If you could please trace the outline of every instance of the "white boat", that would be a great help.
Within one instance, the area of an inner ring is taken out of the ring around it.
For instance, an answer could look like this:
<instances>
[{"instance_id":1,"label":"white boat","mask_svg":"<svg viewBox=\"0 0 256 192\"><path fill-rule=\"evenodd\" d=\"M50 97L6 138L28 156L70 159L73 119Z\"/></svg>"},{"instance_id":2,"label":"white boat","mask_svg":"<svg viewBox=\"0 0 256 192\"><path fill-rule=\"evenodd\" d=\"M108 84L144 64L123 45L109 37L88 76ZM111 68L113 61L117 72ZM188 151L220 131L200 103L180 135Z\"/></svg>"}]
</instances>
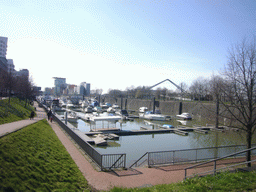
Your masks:
<instances>
[{"instance_id":1,"label":"white boat","mask_svg":"<svg viewBox=\"0 0 256 192\"><path fill-rule=\"evenodd\" d=\"M120 130L120 128L117 128L116 123L122 119L120 116L94 116L90 117L90 119L91 123L90 124L90 130L93 131L102 131L100 132L107 131L111 131L115 130L116 131Z\"/></svg>"},{"instance_id":2,"label":"white boat","mask_svg":"<svg viewBox=\"0 0 256 192\"><path fill-rule=\"evenodd\" d=\"M70 122L77 122L78 118L77 114L74 112L66 112L68 113L67 116L67 120Z\"/></svg>"},{"instance_id":3,"label":"white boat","mask_svg":"<svg viewBox=\"0 0 256 192\"><path fill-rule=\"evenodd\" d=\"M60 111L61 110L61 106L59 100L60 99L53 99L51 106L51 107L53 110L54 111Z\"/></svg>"},{"instance_id":4,"label":"white boat","mask_svg":"<svg viewBox=\"0 0 256 192\"><path fill-rule=\"evenodd\" d=\"M87 107L83 110L87 113L92 113L93 112L93 108L90 106Z\"/></svg>"},{"instance_id":5,"label":"white boat","mask_svg":"<svg viewBox=\"0 0 256 192\"><path fill-rule=\"evenodd\" d=\"M161 127L166 128L174 128L174 126L173 125L165 124Z\"/></svg>"},{"instance_id":6,"label":"white boat","mask_svg":"<svg viewBox=\"0 0 256 192\"><path fill-rule=\"evenodd\" d=\"M116 110L121 108L118 106L120 105L115 104L111 107Z\"/></svg>"},{"instance_id":7,"label":"white boat","mask_svg":"<svg viewBox=\"0 0 256 192\"><path fill-rule=\"evenodd\" d=\"M66 108L74 108L74 104L69 100L66 105Z\"/></svg>"},{"instance_id":8,"label":"white boat","mask_svg":"<svg viewBox=\"0 0 256 192\"><path fill-rule=\"evenodd\" d=\"M149 110L148 109L147 107L140 107L139 109L139 113L144 113Z\"/></svg>"},{"instance_id":9,"label":"white boat","mask_svg":"<svg viewBox=\"0 0 256 192\"><path fill-rule=\"evenodd\" d=\"M93 111L100 113L104 112L103 111L103 109L101 107L97 106L93 108Z\"/></svg>"},{"instance_id":10,"label":"white boat","mask_svg":"<svg viewBox=\"0 0 256 192\"><path fill-rule=\"evenodd\" d=\"M185 120L192 120L192 116L188 113L183 113L175 116L177 116L177 117L182 119Z\"/></svg>"},{"instance_id":11,"label":"white boat","mask_svg":"<svg viewBox=\"0 0 256 192\"><path fill-rule=\"evenodd\" d=\"M124 117L129 117L129 115L127 111L128 110L122 109L124 110L120 110L116 111L116 114L121 116Z\"/></svg>"},{"instance_id":12,"label":"white boat","mask_svg":"<svg viewBox=\"0 0 256 192\"><path fill-rule=\"evenodd\" d=\"M108 113L114 113L115 111L116 110L111 107L110 106L107 110Z\"/></svg>"},{"instance_id":13,"label":"white boat","mask_svg":"<svg viewBox=\"0 0 256 192\"><path fill-rule=\"evenodd\" d=\"M159 114L155 114L150 111L147 111L147 113L146 111L142 117L143 118L149 120L164 121L169 120L166 115Z\"/></svg>"}]
</instances>

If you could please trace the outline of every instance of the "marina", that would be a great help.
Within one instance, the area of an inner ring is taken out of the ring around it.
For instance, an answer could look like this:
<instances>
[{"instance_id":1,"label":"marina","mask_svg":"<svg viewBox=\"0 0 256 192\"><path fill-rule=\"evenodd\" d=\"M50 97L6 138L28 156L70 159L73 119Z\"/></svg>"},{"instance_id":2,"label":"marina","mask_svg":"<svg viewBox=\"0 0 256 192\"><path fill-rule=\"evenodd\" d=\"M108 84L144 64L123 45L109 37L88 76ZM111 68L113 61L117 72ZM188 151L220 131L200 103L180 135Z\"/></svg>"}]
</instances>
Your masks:
<instances>
[{"instance_id":1,"label":"marina","mask_svg":"<svg viewBox=\"0 0 256 192\"><path fill-rule=\"evenodd\" d=\"M73 124L82 136L83 140L91 144L98 151L102 154L108 154L125 153L128 166L132 164L146 152L172 150L177 150L192 149L206 147L212 147L226 145L233 145L244 144L244 138L241 138L240 134L228 127L221 127L217 129L212 124L206 124L204 125L195 118L189 120L187 125L182 125L176 118L166 121L158 121L146 120L142 118L134 118L133 121L126 120L120 116L113 113L109 113L105 112L96 114L76 112L78 118L77 122ZM138 117L135 113L131 115Z\"/></svg>"}]
</instances>

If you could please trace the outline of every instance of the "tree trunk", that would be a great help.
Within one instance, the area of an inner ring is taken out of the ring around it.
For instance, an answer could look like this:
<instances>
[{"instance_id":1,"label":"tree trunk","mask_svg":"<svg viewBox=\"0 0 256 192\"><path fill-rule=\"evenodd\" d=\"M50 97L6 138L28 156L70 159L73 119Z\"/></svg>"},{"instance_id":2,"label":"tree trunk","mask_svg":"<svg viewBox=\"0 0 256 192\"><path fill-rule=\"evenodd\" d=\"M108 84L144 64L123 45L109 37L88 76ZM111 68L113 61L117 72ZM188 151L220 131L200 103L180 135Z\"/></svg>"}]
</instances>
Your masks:
<instances>
[{"instance_id":1,"label":"tree trunk","mask_svg":"<svg viewBox=\"0 0 256 192\"><path fill-rule=\"evenodd\" d=\"M27 98L25 98L25 109L27 106Z\"/></svg>"},{"instance_id":2,"label":"tree trunk","mask_svg":"<svg viewBox=\"0 0 256 192\"><path fill-rule=\"evenodd\" d=\"M247 136L246 134L247 145L247 149L250 149L251 148L252 136L252 129L250 125L248 126L247 127L247 134L246 132ZM251 151L247 151L246 154L246 161L251 161ZM251 163L247 163L247 167L251 167Z\"/></svg>"},{"instance_id":3,"label":"tree trunk","mask_svg":"<svg viewBox=\"0 0 256 192\"><path fill-rule=\"evenodd\" d=\"M11 90L9 90L9 98L8 102L10 105L11 95Z\"/></svg>"},{"instance_id":4,"label":"tree trunk","mask_svg":"<svg viewBox=\"0 0 256 192\"><path fill-rule=\"evenodd\" d=\"M216 107L216 118L215 127L218 128L219 124L219 99L217 96Z\"/></svg>"}]
</instances>

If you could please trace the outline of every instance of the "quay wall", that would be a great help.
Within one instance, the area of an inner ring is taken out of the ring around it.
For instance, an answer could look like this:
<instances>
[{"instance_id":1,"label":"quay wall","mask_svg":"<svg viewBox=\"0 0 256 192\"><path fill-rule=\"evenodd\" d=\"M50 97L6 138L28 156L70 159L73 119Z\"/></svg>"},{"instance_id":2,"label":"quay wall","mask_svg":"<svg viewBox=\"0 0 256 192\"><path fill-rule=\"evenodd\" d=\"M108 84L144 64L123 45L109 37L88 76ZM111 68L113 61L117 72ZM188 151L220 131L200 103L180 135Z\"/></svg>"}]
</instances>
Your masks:
<instances>
[{"instance_id":1,"label":"quay wall","mask_svg":"<svg viewBox=\"0 0 256 192\"><path fill-rule=\"evenodd\" d=\"M216 114L215 116L216 111L216 107L215 103L209 103L194 101L182 101L182 108L182 112L187 112L191 114L191 115L195 117L199 117L211 122L211 123L215 122ZM111 99L106 99L105 102L109 102L112 104L116 103L124 109L125 107L125 103L127 103L126 108L127 110L131 110L137 112L138 112L139 108L142 107L148 107L149 110L153 110L153 100L131 99L123 99L119 98L116 100L109 98ZM180 107L180 103L181 101L159 101L159 107L156 107L156 109L160 109L161 113L167 115L175 116L175 115L179 114ZM220 105L220 111L224 111L223 110ZM220 119L220 124L223 120L224 119Z\"/></svg>"}]
</instances>

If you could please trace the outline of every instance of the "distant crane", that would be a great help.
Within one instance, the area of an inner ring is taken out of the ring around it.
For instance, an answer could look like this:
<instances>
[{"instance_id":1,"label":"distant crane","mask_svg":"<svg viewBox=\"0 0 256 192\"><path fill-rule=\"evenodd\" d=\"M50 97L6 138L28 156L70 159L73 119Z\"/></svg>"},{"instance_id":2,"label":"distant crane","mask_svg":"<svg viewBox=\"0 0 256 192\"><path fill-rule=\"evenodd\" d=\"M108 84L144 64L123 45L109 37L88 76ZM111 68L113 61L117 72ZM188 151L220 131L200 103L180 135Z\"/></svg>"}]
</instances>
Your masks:
<instances>
[{"instance_id":1,"label":"distant crane","mask_svg":"<svg viewBox=\"0 0 256 192\"><path fill-rule=\"evenodd\" d=\"M150 87L149 89L151 89L165 82L166 81L168 81L177 87L182 93L185 92L182 88L182 87L179 86L172 81L168 79L166 79Z\"/></svg>"},{"instance_id":2,"label":"distant crane","mask_svg":"<svg viewBox=\"0 0 256 192\"><path fill-rule=\"evenodd\" d=\"M163 82L168 81L178 88L181 92L182 95L185 91L182 89L183 88L179 86L172 81L168 79L166 79L150 87L149 89L151 89L161 84L161 83L165 83ZM180 102L179 110L179 114L183 113L182 112L182 102ZM153 104L153 114L155 111L155 99L154 97Z\"/></svg>"}]
</instances>

